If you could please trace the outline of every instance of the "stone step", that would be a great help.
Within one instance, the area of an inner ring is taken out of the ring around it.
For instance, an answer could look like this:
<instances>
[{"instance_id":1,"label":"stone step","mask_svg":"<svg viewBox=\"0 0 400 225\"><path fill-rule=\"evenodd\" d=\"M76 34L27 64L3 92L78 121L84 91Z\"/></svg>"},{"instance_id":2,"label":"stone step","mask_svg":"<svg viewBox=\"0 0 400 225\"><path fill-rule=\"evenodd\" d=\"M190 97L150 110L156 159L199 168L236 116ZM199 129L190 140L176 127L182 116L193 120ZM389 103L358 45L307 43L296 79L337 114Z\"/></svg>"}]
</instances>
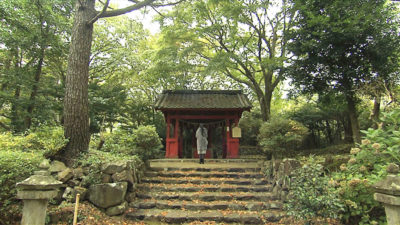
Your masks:
<instances>
[{"instance_id":1,"label":"stone step","mask_svg":"<svg viewBox=\"0 0 400 225\"><path fill-rule=\"evenodd\" d=\"M187 172L187 171L206 172L241 172L239 173L248 172L260 172L262 168L258 167L251 167L245 168L241 167L235 168L204 168L198 167L200 168L186 167L151 167L151 170L154 171L182 171Z\"/></svg>"},{"instance_id":2,"label":"stone step","mask_svg":"<svg viewBox=\"0 0 400 225\"><path fill-rule=\"evenodd\" d=\"M172 184L138 184L137 187L142 190L148 190L162 192L267 192L272 191L272 186L268 185L259 185L255 186L249 185L224 185L218 184L220 185L208 184L184 184L180 185Z\"/></svg>"},{"instance_id":3,"label":"stone step","mask_svg":"<svg viewBox=\"0 0 400 225\"><path fill-rule=\"evenodd\" d=\"M187 222L196 221L214 221L218 223L229 223L252 224L263 224L267 222L274 222L279 221L284 214L282 211L276 210L251 211L223 210L192 211L184 210L168 210L150 209L144 210L140 209L127 213L125 216L127 219L145 221L161 221L169 224L172 223L179 224Z\"/></svg>"},{"instance_id":4,"label":"stone step","mask_svg":"<svg viewBox=\"0 0 400 225\"><path fill-rule=\"evenodd\" d=\"M180 201L168 200L170 201L162 200L146 200L145 201L133 202L129 206L137 209L150 209L154 208L161 209L171 209L194 210L228 210L226 209L235 210L247 210L254 211L274 209L283 209L283 204L279 201L269 201L265 202L253 201L215 201L211 202L199 201Z\"/></svg>"},{"instance_id":5,"label":"stone step","mask_svg":"<svg viewBox=\"0 0 400 225\"><path fill-rule=\"evenodd\" d=\"M164 171L157 171L159 172L152 171L148 171L143 174L147 177L158 177L156 176L164 177L189 177L216 178L257 178L259 179L264 177L261 173L254 173L248 172L244 173L224 172L205 172L189 171L185 172L171 171L172 172Z\"/></svg>"},{"instance_id":6,"label":"stone step","mask_svg":"<svg viewBox=\"0 0 400 225\"><path fill-rule=\"evenodd\" d=\"M277 200L277 196L276 196L269 192L151 192L153 191L146 192L142 190L135 195L140 199L144 199L167 200L180 200L191 201L198 200L210 202L211 201L235 201L233 200L242 201L264 201Z\"/></svg>"},{"instance_id":7,"label":"stone step","mask_svg":"<svg viewBox=\"0 0 400 225\"><path fill-rule=\"evenodd\" d=\"M141 182L143 183L166 184L216 184L221 185L225 184L232 185L267 185L268 183L266 180L262 179L249 179L227 178L214 178L192 177L185 177L181 178L169 177L162 177L156 176L158 177L148 177L142 178Z\"/></svg>"}]
</instances>

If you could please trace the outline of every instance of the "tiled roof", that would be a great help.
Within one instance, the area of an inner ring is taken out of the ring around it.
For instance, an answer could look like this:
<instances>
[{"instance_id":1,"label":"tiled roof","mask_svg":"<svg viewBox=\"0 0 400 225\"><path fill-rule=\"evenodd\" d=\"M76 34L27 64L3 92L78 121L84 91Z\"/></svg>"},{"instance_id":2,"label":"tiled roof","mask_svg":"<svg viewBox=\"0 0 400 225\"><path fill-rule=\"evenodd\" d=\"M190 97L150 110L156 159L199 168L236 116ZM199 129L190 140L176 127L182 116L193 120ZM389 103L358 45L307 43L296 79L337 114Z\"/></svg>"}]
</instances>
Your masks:
<instances>
[{"instance_id":1,"label":"tiled roof","mask_svg":"<svg viewBox=\"0 0 400 225\"><path fill-rule=\"evenodd\" d=\"M248 110L252 107L247 97L243 94L241 90L176 90L165 90L158 98L155 104L155 108L160 110L167 109L239 109Z\"/></svg>"}]
</instances>

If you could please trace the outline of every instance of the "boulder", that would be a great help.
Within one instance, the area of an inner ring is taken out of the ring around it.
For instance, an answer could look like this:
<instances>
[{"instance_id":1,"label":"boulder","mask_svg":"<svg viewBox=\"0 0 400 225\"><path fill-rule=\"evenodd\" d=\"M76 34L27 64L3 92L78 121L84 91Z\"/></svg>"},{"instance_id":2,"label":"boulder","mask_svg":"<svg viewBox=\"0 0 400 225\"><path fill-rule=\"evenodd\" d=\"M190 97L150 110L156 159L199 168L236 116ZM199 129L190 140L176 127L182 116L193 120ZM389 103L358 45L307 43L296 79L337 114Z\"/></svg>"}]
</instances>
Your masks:
<instances>
[{"instance_id":1,"label":"boulder","mask_svg":"<svg viewBox=\"0 0 400 225\"><path fill-rule=\"evenodd\" d=\"M75 179L72 179L68 181L67 184L68 186L72 187L79 186L80 183L81 182Z\"/></svg>"},{"instance_id":2,"label":"boulder","mask_svg":"<svg viewBox=\"0 0 400 225\"><path fill-rule=\"evenodd\" d=\"M89 201L91 202L98 207L103 208L107 208L121 204L124 201L128 185L127 182L121 182L117 183L110 183L91 185L88 192L89 196Z\"/></svg>"},{"instance_id":3,"label":"boulder","mask_svg":"<svg viewBox=\"0 0 400 225\"><path fill-rule=\"evenodd\" d=\"M64 169L68 169L67 168L63 162L57 161L56 160L54 161L50 164L49 172L54 173L60 172L66 170Z\"/></svg>"},{"instance_id":4,"label":"boulder","mask_svg":"<svg viewBox=\"0 0 400 225\"><path fill-rule=\"evenodd\" d=\"M136 199L136 193L132 192L128 192L126 195L125 200L130 203L135 201Z\"/></svg>"},{"instance_id":5,"label":"boulder","mask_svg":"<svg viewBox=\"0 0 400 225\"><path fill-rule=\"evenodd\" d=\"M72 202L72 200L73 200L75 196L73 194L73 188L69 187L67 187L64 192L62 196L62 198L70 202Z\"/></svg>"},{"instance_id":6,"label":"boulder","mask_svg":"<svg viewBox=\"0 0 400 225\"><path fill-rule=\"evenodd\" d=\"M71 179L73 176L73 172L70 168L66 168L66 169L60 172L58 172L58 176L57 179L62 182L64 183Z\"/></svg>"},{"instance_id":7,"label":"boulder","mask_svg":"<svg viewBox=\"0 0 400 225\"><path fill-rule=\"evenodd\" d=\"M104 183L110 183L111 181L111 175L107 174L102 174L101 177L101 182Z\"/></svg>"},{"instance_id":8,"label":"boulder","mask_svg":"<svg viewBox=\"0 0 400 225\"><path fill-rule=\"evenodd\" d=\"M87 192L87 189L82 187L78 187L70 188L72 187L67 187L64 192L62 196L64 199L70 202L75 202L76 196L78 194L80 194L80 201L81 201L85 200Z\"/></svg>"},{"instance_id":9,"label":"boulder","mask_svg":"<svg viewBox=\"0 0 400 225\"><path fill-rule=\"evenodd\" d=\"M126 169L127 167L127 162L125 161L116 161L118 162L114 162L106 163L106 164L102 166L102 172L108 174L112 175L112 174L120 172Z\"/></svg>"},{"instance_id":10,"label":"boulder","mask_svg":"<svg viewBox=\"0 0 400 225\"><path fill-rule=\"evenodd\" d=\"M80 194L80 200L82 201L86 199L88 191L86 188L77 186L75 188L74 186L74 191L75 195L78 194Z\"/></svg>"},{"instance_id":11,"label":"boulder","mask_svg":"<svg viewBox=\"0 0 400 225\"><path fill-rule=\"evenodd\" d=\"M83 179L81 178L85 175L83 169L80 167L73 169L73 172L74 178L79 179Z\"/></svg>"},{"instance_id":12,"label":"boulder","mask_svg":"<svg viewBox=\"0 0 400 225\"><path fill-rule=\"evenodd\" d=\"M134 180L132 171L130 170L124 170L118 173L114 173L116 174L112 175L112 180L115 182L121 182L125 181L132 185L134 184Z\"/></svg>"},{"instance_id":13,"label":"boulder","mask_svg":"<svg viewBox=\"0 0 400 225\"><path fill-rule=\"evenodd\" d=\"M122 204L115 206L111 207L106 210L106 214L109 216L113 216L120 215L124 213L128 206L128 203L127 202L123 202Z\"/></svg>"}]
</instances>

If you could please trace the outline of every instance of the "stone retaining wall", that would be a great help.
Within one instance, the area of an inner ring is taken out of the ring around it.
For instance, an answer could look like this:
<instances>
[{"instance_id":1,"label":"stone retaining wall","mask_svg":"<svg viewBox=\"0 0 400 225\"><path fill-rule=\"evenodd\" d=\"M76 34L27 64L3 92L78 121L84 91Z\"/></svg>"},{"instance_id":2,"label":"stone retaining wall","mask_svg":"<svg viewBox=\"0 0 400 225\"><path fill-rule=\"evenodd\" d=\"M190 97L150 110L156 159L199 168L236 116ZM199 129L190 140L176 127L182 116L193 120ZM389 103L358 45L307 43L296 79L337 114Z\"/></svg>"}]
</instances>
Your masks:
<instances>
[{"instance_id":1,"label":"stone retaining wall","mask_svg":"<svg viewBox=\"0 0 400 225\"><path fill-rule=\"evenodd\" d=\"M301 166L301 164L298 160L294 159L278 159L274 160L264 161L263 170L266 177L269 182L273 185L273 189L272 193L283 201L287 199L290 182L292 176L292 172Z\"/></svg>"},{"instance_id":2,"label":"stone retaining wall","mask_svg":"<svg viewBox=\"0 0 400 225\"><path fill-rule=\"evenodd\" d=\"M58 196L52 202L59 205L62 201L73 202L75 201L76 194L80 194L81 201L88 200L97 207L103 210L109 216L121 215L127 208L129 203L134 201L135 197L134 193L137 185L140 181L144 173L145 165L142 161L124 160L123 161L109 162L103 164L100 170L101 171L87 167L70 168L66 167L64 163L57 161L52 161L49 170L53 176L64 184L64 188L60 188ZM101 179L101 183L95 183L88 181L91 177L97 177ZM63 218L54 218L50 215L51 222L54 223ZM93 171L99 171L97 174L93 174Z\"/></svg>"}]
</instances>

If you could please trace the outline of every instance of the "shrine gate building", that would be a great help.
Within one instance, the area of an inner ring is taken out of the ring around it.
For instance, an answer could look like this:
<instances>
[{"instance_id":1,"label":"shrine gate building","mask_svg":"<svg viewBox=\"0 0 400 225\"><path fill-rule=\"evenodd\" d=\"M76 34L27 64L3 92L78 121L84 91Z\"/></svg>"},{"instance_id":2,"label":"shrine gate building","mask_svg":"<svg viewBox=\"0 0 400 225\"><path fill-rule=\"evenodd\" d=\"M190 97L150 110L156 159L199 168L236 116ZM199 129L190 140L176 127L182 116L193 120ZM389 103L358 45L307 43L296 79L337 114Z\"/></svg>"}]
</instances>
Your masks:
<instances>
[{"instance_id":1,"label":"shrine gate building","mask_svg":"<svg viewBox=\"0 0 400 225\"><path fill-rule=\"evenodd\" d=\"M166 158L183 158L184 136L191 141L192 148L191 157L197 157L195 132L201 122L208 130L208 144L206 158L213 158L211 150L216 148L213 144L212 140L210 140L212 135L218 135L220 142L222 151L221 158L239 158L239 142L240 130L237 126L242 115L243 111L250 111L251 107L251 103L241 90L164 90L155 103L155 109L162 111L164 115L166 123ZM216 134L217 130L219 134Z\"/></svg>"}]
</instances>

